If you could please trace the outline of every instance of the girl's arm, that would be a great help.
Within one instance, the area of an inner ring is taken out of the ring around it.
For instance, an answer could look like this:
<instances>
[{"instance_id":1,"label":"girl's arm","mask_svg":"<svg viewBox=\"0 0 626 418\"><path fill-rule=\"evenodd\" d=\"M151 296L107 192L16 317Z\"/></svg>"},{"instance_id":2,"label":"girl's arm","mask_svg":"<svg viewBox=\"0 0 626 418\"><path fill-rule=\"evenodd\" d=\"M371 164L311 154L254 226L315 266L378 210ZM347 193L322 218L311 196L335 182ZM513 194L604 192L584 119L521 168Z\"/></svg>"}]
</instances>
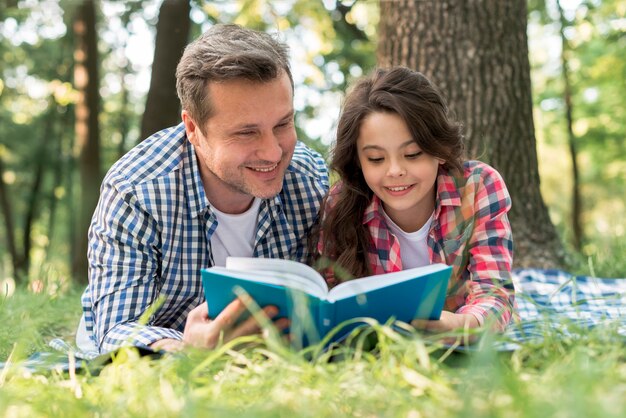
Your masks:
<instances>
[{"instance_id":1,"label":"girl's arm","mask_svg":"<svg viewBox=\"0 0 626 418\"><path fill-rule=\"evenodd\" d=\"M467 269L469 273L468 294L464 306L457 310L456 314L470 314L475 316L480 326L487 325L498 331L503 331L510 321L514 307L514 289L511 277L513 245L511 228L507 214L511 207L511 199L503 179L499 173L491 167L483 164L474 200L474 230L468 243L469 257Z\"/></svg>"}]
</instances>

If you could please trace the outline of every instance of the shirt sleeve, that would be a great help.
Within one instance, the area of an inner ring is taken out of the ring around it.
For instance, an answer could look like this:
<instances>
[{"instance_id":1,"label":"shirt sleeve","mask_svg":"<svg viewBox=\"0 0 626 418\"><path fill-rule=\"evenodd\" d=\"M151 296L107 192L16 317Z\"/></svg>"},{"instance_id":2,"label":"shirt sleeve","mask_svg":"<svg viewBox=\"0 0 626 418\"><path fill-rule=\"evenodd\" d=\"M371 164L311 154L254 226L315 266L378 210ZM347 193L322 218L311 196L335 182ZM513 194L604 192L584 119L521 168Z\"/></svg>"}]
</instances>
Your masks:
<instances>
[{"instance_id":1,"label":"shirt sleeve","mask_svg":"<svg viewBox=\"0 0 626 418\"><path fill-rule=\"evenodd\" d=\"M134 345L147 346L158 340L165 338L182 339L182 334L176 330L140 324L148 324L150 319L142 317L154 303L158 303L158 281L159 260L158 227L154 218L141 207L132 188L124 178L113 175L104 181L101 191L101 196L90 226L88 255L89 263L89 284L87 289L91 302L91 319L93 323L87 325L92 331L96 345L101 352L107 352L124 345Z\"/></svg>"},{"instance_id":2,"label":"shirt sleeve","mask_svg":"<svg viewBox=\"0 0 626 418\"><path fill-rule=\"evenodd\" d=\"M511 199L503 179L495 169L485 166L480 175L480 180L476 186L476 193L474 203L475 218L474 228L469 244L469 262L468 267L469 273L468 294L465 305L458 309L457 313L471 314L475 316L481 325L486 324L499 331L503 331L509 323L514 310L514 289L511 276L513 249L512 233L507 214L511 207Z\"/></svg>"}]
</instances>

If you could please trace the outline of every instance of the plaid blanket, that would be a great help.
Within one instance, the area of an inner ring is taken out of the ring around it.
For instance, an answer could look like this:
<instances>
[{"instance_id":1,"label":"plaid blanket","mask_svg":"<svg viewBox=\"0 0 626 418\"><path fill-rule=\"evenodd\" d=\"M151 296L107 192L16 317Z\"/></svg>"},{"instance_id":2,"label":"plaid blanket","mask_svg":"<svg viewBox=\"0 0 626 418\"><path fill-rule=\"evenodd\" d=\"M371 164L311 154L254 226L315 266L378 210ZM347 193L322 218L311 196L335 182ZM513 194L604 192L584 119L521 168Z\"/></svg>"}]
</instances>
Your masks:
<instances>
[{"instance_id":1,"label":"plaid blanket","mask_svg":"<svg viewBox=\"0 0 626 418\"><path fill-rule=\"evenodd\" d=\"M514 271L513 278L517 293L517 301L520 321L511 325L505 334L495 342L495 349L502 351L510 351L519 348L521 343L532 341L542 341L548 332L554 334L555 330L565 335L571 333L573 329L591 329L597 326L614 326L618 337L626 339L626 279L604 279L573 275L557 270L525 269ZM109 355L100 356L96 353L82 353L60 339L50 341L50 346L58 351L54 353L36 353L22 365L30 369L54 367L67 370L69 366L67 353L71 352L79 367L87 362L101 359L105 363L111 359ZM461 346L455 348L460 351L473 351L481 347L465 347ZM155 355L150 350L142 349L142 355ZM5 365L0 362L0 370Z\"/></svg>"},{"instance_id":2,"label":"plaid blanket","mask_svg":"<svg viewBox=\"0 0 626 418\"><path fill-rule=\"evenodd\" d=\"M511 324L497 348L503 350L512 350L519 347L519 343L533 340L541 342L547 331L557 330L566 335L573 329L585 330L598 326L614 326L618 335L626 338L626 279L603 279L584 276L577 276L558 270L525 269L515 271L513 276L520 319L518 323Z\"/></svg>"}]
</instances>

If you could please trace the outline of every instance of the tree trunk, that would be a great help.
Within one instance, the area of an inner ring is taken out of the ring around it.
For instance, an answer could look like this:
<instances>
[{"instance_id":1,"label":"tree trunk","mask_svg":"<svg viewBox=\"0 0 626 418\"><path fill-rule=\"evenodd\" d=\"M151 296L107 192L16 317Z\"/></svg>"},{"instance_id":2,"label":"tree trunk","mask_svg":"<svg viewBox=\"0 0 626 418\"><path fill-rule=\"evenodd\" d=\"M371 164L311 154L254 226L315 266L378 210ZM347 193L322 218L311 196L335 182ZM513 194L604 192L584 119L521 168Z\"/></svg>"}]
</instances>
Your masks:
<instances>
[{"instance_id":1,"label":"tree trunk","mask_svg":"<svg viewBox=\"0 0 626 418\"><path fill-rule=\"evenodd\" d=\"M151 81L141 125L141 140L164 128L178 124L180 120L180 108L176 90L175 72L177 64L188 41L190 25L190 5L189 0L164 0L160 8L156 34L154 61L153 59Z\"/></svg>"},{"instance_id":2,"label":"tree trunk","mask_svg":"<svg viewBox=\"0 0 626 418\"><path fill-rule=\"evenodd\" d=\"M76 88L80 95L75 107L75 116L76 146L74 152L78 159L80 178L80 210L75 239L76 244L72 264L72 272L74 279L80 282L87 282L88 273L87 256L87 234L90 220L97 203L101 179L100 164L100 150L99 123L98 119L100 103L99 98L99 82L98 59L95 6L93 0L84 0L77 9L77 17L74 23L74 29L77 46L75 50L74 80Z\"/></svg>"},{"instance_id":3,"label":"tree trunk","mask_svg":"<svg viewBox=\"0 0 626 418\"><path fill-rule=\"evenodd\" d=\"M4 181L3 176L5 169L1 153L0 156L0 208L5 221L6 243L10 254L14 278L18 283L22 281L26 278L26 272L24 268L24 262L19 251L18 251L15 234L15 224L14 222L12 206L9 200L9 192L7 184Z\"/></svg>"},{"instance_id":4,"label":"tree trunk","mask_svg":"<svg viewBox=\"0 0 626 418\"><path fill-rule=\"evenodd\" d=\"M128 114L132 111L129 108L129 91L125 80L125 76L130 73L130 64L125 67L120 69L120 73L119 76L121 88L120 109L118 122L120 137L120 142L118 148L118 158L120 158L127 152L126 147L127 139L130 127Z\"/></svg>"},{"instance_id":5,"label":"tree trunk","mask_svg":"<svg viewBox=\"0 0 626 418\"><path fill-rule=\"evenodd\" d=\"M451 109L458 119L464 123L469 157L478 158L494 166L504 177L512 197L513 207L510 216L515 242L515 264L519 267L548 267L561 266L564 260L564 251L540 193L538 168L534 130L526 28L527 14L526 0L444 0L436 1L401 0L390 2L381 0L378 55L379 66L403 65L420 71L437 84L447 98Z\"/></svg>"},{"instance_id":6,"label":"tree trunk","mask_svg":"<svg viewBox=\"0 0 626 418\"><path fill-rule=\"evenodd\" d=\"M48 109L45 118L39 148L36 154L34 175L29 198L26 207L26 213L24 222L23 237L23 252L24 268L27 273L30 271L31 260L30 255L32 244L32 232L34 223L38 216L39 202L41 198L41 191L43 184L46 167L50 162L49 145L48 137L55 137L54 127L55 121L56 111L55 107L56 103L54 97L50 97L48 101Z\"/></svg>"},{"instance_id":7,"label":"tree trunk","mask_svg":"<svg viewBox=\"0 0 626 418\"><path fill-rule=\"evenodd\" d=\"M584 238L581 219L582 215L582 202L580 190L580 174L577 159L578 153L576 139L573 129L573 115L572 92L569 71L569 63L567 57L568 52L570 49L569 44L565 35L565 28L568 22L565 17L559 0L556 3L559 14L560 34L562 47L561 54L561 67L564 86L563 96L566 114L567 133L570 156L572 163L572 209L571 218L573 246L577 251L581 251Z\"/></svg>"}]
</instances>

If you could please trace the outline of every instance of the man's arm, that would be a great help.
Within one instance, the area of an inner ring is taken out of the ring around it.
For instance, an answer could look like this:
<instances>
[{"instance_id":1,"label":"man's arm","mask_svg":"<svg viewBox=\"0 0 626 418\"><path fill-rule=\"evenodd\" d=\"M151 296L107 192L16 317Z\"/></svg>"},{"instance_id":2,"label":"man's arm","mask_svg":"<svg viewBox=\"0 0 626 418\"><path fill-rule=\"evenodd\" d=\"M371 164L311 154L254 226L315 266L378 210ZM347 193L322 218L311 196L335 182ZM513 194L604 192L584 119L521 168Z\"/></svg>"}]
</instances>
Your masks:
<instances>
[{"instance_id":1,"label":"man's arm","mask_svg":"<svg viewBox=\"0 0 626 418\"><path fill-rule=\"evenodd\" d=\"M155 221L139 204L130 186L123 177L112 175L107 177L101 191L101 196L90 227L88 256L90 265L90 273L89 293L93 318L93 332L96 344L100 351L110 351L122 345L149 345L162 338L182 339L182 334L175 330L161 327L139 326L138 321L158 296L157 276L160 246L158 229Z\"/></svg>"}]
</instances>

